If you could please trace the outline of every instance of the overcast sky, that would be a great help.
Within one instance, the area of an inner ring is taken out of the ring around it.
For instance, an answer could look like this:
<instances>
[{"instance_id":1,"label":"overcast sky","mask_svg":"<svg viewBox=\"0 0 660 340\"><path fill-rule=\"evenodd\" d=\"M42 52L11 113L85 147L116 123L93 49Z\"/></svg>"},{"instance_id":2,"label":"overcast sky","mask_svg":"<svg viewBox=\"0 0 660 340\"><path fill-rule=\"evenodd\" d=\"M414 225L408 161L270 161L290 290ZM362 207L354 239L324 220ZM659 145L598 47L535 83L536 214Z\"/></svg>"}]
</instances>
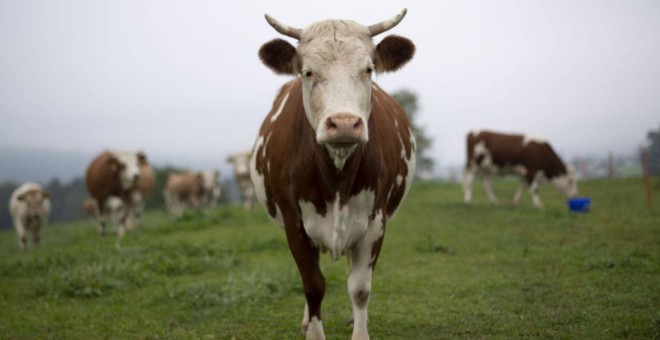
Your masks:
<instances>
[{"instance_id":1,"label":"overcast sky","mask_svg":"<svg viewBox=\"0 0 660 340\"><path fill-rule=\"evenodd\" d=\"M368 25L391 17L407 6L408 16L389 33L406 36L417 44L417 53L411 63L397 72L376 77L376 81L389 91L408 87L420 96L419 122L435 141L431 155L442 165L463 163L465 133L471 129L487 128L509 132L523 132L547 138L564 157L633 152L650 128L658 128L660 117L660 1L574 1L380 1L156 1L118 0L96 1L9 0L0 2L0 146L95 153L104 149L142 149L162 162L176 163L178 158L223 161L229 152L251 148L262 120L270 109L277 88L290 78L275 75L258 60L257 51L262 44L279 36L262 17L266 12L290 26L302 27L319 20L333 18L350 19Z\"/></svg>"}]
</instances>

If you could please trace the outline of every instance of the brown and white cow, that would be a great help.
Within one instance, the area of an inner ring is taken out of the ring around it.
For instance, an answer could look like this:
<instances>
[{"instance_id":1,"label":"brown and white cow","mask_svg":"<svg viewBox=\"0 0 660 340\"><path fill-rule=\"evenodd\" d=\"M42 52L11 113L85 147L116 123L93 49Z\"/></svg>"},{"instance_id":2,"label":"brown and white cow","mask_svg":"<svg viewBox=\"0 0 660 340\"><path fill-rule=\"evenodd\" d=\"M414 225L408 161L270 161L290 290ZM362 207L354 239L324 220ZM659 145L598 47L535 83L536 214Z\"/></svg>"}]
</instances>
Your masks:
<instances>
[{"instance_id":1,"label":"brown and white cow","mask_svg":"<svg viewBox=\"0 0 660 340\"><path fill-rule=\"evenodd\" d=\"M241 199L243 206L246 210L250 210L254 207L255 195L254 188L250 176L250 167L251 151L246 152L241 152L228 155L227 162L233 164L234 178L238 185L240 191Z\"/></svg>"},{"instance_id":2,"label":"brown and white cow","mask_svg":"<svg viewBox=\"0 0 660 340\"><path fill-rule=\"evenodd\" d=\"M133 199L141 173L141 168L148 166L146 155L142 152L128 151L106 151L95 158L90 164L86 173L86 183L89 193L97 202L100 212L99 219L100 227L99 231L102 236L105 235L106 224L107 218L112 218L111 211L116 204L112 203L113 197L121 202L123 207L118 230L118 234L121 238L124 235L127 221L133 207Z\"/></svg>"},{"instance_id":3,"label":"brown and white cow","mask_svg":"<svg viewBox=\"0 0 660 340\"><path fill-rule=\"evenodd\" d=\"M45 225L50 214L50 196L40 185L36 183L29 182L22 185L15 190L10 197L9 206L9 211L13 221L18 237L19 247L23 250L27 250L27 240L26 231L32 232L33 243L36 248L39 245L41 228Z\"/></svg>"},{"instance_id":4,"label":"brown and white cow","mask_svg":"<svg viewBox=\"0 0 660 340\"><path fill-rule=\"evenodd\" d=\"M251 175L259 201L278 225L284 228L290 249L301 275L306 299L302 327L308 339L324 339L321 317L321 304L325 294L325 280L319 266L319 251L328 252L335 261L345 254L351 264L348 285L354 320L353 339L367 339L367 309L371 288L372 275L382 244L386 224L394 214L411 184L415 165L415 142L406 114L398 103L372 80L374 73L390 72L400 68L412 58L416 47L409 39L397 36L388 36L376 45L371 41L373 37L397 25L407 13L405 9L394 18L368 27L346 20L324 20L301 29L291 28L266 15L268 23L279 32L298 40L297 48L278 38L263 45L259 52L260 59L276 73L297 76L281 88L271 110L262 125L254 147L251 162Z\"/></svg>"},{"instance_id":5,"label":"brown and white cow","mask_svg":"<svg viewBox=\"0 0 660 340\"><path fill-rule=\"evenodd\" d=\"M172 174L168 176L163 193L168 211L175 217L181 217L185 208L201 209L206 208L213 208L217 202L221 192L218 182L219 176L219 172L215 170L200 172L191 172Z\"/></svg>"},{"instance_id":6,"label":"brown and white cow","mask_svg":"<svg viewBox=\"0 0 660 340\"><path fill-rule=\"evenodd\" d=\"M472 200L472 188L475 178L480 178L490 203L495 206L498 202L492 188L492 176L512 174L520 176L520 183L513 199L514 205L519 205L522 193L525 187L529 188L534 205L542 209L543 205L538 195L538 190L540 183L547 180L551 182L568 197L577 197L577 183L574 171L570 166L566 166L546 141L526 135L506 134L486 131L470 132L467 137L467 160L463 175L464 201L469 204Z\"/></svg>"}]
</instances>

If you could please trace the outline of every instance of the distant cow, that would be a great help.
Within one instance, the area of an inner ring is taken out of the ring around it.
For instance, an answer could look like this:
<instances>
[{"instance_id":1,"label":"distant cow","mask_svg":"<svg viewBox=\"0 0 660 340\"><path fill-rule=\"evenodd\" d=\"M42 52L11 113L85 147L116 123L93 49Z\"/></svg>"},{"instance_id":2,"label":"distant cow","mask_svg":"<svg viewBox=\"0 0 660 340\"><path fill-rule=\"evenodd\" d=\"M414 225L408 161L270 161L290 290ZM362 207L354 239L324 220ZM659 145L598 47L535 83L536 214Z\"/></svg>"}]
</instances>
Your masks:
<instances>
[{"instance_id":1,"label":"distant cow","mask_svg":"<svg viewBox=\"0 0 660 340\"><path fill-rule=\"evenodd\" d=\"M18 236L19 247L23 250L27 250L27 240L26 231L32 232L33 243L35 247L39 246L41 229L47 222L50 212L50 196L39 184L30 182L22 185L15 190L10 197L9 206L9 211L12 217L15 229Z\"/></svg>"},{"instance_id":2,"label":"distant cow","mask_svg":"<svg viewBox=\"0 0 660 340\"><path fill-rule=\"evenodd\" d=\"M565 165L547 142L539 139L524 135L504 134L486 131L469 133L467 137L467 161L463 176L464 198L465 202L469 204L472 200L472 188L475 178L480 178L490 203L494 205L498 203L497 199L492 189L492 176L514 174L520 176L521 180L513 199L514 205L519 205L522 193L525 187L529 188L534 205L542 209L543 205L538 195L538 187L543 180L548 180L569 197L577 196L577 183L573 169Z\"/></svg>"},{"instance_id":3,"label":"distant cow","mask_svg":"<svg viewBox=\"0 0 660 340\"><path fill-rule=\"evenodd\" d=\"M319 252L329 252L334 260L347 255L351 266L348 281L348 291L353 313L353 339L368 339L367 325L372 276L381 248L386 224L394 215L412 182L415 166L415 140L405 113L399 104L372 80L374 74L398 70L412 58L415 48L409 39L398 36L387 36L376 45L371 38L399 24L405 14L405 10L392 19L367 27L349 20L327 20L314 23L303 29L291 28L266 15L268 23L279 32L298 40L297 49L282 39L272 40L261 47L259 55L264 64L276 72L297 77L281 87L269 114L262 124L253 151L251 162L251 174L258 200L277 224L284 228L289 247L302 278L306 300L302 324L307 339L324 339L321 317L321 304L325 294L325 280L319 264Z\"/></svg>"},{"instance_id":4,"label":"distant cow","mask_svg":"<svg viewBox=\"0 0 660 340\"><path fill-rule=\"evenodd\" d=\"M243 152L232 154L226 160L233 165L234 176L239 188L243 205L246 210L251 210L254 205L255 196L254 187L250 177L250 165L251 151Z\"/></svg>"},{"instance_id":5,"label":"distant cow","mask_svg":"<svg viewBox=\"0 0 660 340\"><path fill-rule=\"evenodd\" d=\"M155 185L155 173L153 169L150 165L146 164L140 168L140 175L136 185L136 189L133 193L132 201L133 203L133 210L135 218L135 225L139 227L142 225L142 217L145 208L146 200L152 191Z\"/></svg>"},{"instance_id":6,"label":"distant cow","mask_svg":"<svg viewBox=\"0 0 660 340\"><path fill-rule=\"evenodd\" d=\"M204 172L189 172L169 175L164 188L163 194L168 210L173 216L177 217L181 216L185 208L201 209L214 207L220 195L220 188L218 182L219 173L216 171L206 171Z\"/></svg>"},{"instance_id":7,"label":"distant cow","mask_svg":"<svg viewBox=\"0 0 660 340\"><path fill-rule=\"evenodd\" d=\"M106 151L101 154L92 161L87 170L86 175L86 184L89 192L93 198L97 201L100 213L99 216L100 227L99 231L102 236L105 235L107 219L112 217L111 212L112 205L107 202L113 197L117 198L122 203L123 209L120 220L118 231L120 237L124 235L128 217L133 207L133 201L142 168L148 165L147 158L145 154L141 152L129 151Z\"/></svg>"}]
</instances>

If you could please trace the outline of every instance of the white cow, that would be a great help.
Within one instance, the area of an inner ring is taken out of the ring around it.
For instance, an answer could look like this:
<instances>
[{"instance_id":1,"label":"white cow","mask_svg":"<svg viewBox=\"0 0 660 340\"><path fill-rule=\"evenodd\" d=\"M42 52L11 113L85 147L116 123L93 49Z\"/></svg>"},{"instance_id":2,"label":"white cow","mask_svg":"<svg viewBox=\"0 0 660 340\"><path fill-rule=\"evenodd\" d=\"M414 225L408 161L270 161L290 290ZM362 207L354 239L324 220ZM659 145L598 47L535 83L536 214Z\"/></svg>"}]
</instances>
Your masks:
<instances>
[{"instance_id":1,"label":"white cow","mask_svg":"<svg viewBox=\"0 0 660 340\"><path fill-rule=\"evenodd\" d=\"M29 182L22 185L15 190L10 197L9 208L18 237L19 241L19 247L23 250L27 250L27 240L26 231L32 231L34 247L39 246L41 228L46 224L51 211L50 202L50 196L38 183Z\"/></svg>"}]
</instances>

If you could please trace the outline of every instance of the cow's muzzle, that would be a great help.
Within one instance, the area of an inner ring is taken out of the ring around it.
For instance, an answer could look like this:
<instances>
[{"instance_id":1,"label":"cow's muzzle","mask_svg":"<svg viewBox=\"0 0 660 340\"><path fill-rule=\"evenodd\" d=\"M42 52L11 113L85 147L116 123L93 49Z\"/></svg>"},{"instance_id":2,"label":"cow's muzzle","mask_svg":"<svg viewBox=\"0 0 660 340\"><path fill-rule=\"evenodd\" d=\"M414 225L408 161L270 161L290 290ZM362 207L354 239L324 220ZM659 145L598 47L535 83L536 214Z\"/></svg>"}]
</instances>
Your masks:
<instances>
[{"instance_id":1,"label":"cow's muzzle","mask_svg":"<svg viewBox=\"0 0 660 340\"><path fill-rule=\"evenodd\" d=\"M339 148L345 148L353 146L358 143L363 144L367 141L364 121L361 117L351 114L341 113L330 116L326 119L323 125L324 130L319 139L318 142L322 144L327 144L332 147Z\"/></svg>"}]
</instances>

